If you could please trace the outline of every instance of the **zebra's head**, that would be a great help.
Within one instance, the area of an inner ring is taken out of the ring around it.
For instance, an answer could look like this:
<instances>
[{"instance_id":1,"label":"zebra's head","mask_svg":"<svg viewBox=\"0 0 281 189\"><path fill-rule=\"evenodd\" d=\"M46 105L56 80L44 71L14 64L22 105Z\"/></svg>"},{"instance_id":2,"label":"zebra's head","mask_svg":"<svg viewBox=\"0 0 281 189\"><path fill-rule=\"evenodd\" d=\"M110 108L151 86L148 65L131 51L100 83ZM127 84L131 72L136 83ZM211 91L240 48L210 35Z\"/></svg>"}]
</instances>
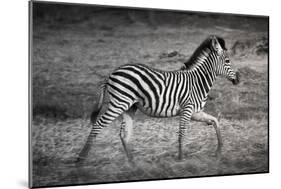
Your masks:
<instances>
[{"instance_id":1,"label":"zebra's head","mask_svg":"<svg viewBox=\"0 0 281 189\"><path fill-rule=\"evenodd\" d=\"M210 36L211 42L211 46L212 50L217 58L216 74L219 75L224 76L229 80L235 85L237 85L238 84L240 80L240 76L239 72L235 72L232 67L227 50L225 46L225 42L224 39L221 38L216 36Z\"/></svg>"}]
</instances>

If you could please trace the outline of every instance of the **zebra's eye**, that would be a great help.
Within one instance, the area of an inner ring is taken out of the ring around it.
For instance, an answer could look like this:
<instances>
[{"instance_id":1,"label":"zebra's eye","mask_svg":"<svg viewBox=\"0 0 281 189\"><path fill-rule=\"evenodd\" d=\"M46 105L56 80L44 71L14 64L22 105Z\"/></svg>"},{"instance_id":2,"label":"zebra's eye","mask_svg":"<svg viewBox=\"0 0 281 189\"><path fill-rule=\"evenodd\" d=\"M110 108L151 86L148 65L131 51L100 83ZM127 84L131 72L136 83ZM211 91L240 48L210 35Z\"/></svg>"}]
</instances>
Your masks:
<instances>
[{"instance_id":1,"label":"zebra's eye","mask_svg":"<svg viewBox=\"0 0 281 189\"><path fill-rule=\"evenodd\" d=\"M230 62L229 59L226 59L225 62L228 63Z\"/></svg>"}]
</instances>

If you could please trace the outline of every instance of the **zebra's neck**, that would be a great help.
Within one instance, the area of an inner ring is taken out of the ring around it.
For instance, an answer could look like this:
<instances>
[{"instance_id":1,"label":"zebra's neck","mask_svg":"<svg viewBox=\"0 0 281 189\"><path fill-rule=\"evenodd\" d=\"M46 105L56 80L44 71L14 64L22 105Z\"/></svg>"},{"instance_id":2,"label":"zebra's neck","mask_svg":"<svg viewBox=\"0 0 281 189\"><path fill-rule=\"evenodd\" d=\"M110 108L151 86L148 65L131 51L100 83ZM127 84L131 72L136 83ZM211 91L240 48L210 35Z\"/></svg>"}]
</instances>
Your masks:
<instances>
[{"instance_id":1,"label":"zebra's neck","mask_svg":"<svg viewBox=\"0 0 281 189\"><path fill-rule=\"evenodd\" d=\"M215 55L213 53L203 51L198 57L195 61L197 61L192 68L188 70L188 74L192 77L193 85L195 87L198 94L197 95L202 98L200 99L205 99L207 96L216 78L216 69L217 59Z\"/></svg>"}]
</instances>

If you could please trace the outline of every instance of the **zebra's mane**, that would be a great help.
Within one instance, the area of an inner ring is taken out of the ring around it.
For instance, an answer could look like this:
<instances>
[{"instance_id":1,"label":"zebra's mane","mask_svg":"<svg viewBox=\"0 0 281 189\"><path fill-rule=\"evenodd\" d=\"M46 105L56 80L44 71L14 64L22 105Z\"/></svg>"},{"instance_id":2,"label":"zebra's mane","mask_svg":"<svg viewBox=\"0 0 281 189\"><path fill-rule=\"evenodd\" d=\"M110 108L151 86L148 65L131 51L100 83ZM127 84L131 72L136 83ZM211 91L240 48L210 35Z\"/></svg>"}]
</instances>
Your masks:
<instances>
[{"instance_id":1,"label":"zebra's mane","mask_svg":"<svg viewBox=\"0 0 281 189\"><path fill-rule=\"evenodd\" d=\"M200 55L201 55L203 51L207 52L211 52L213 51L212 44L212 38L215 37L218 41L221 47L225 50L226 50L225 44L225 40L223 38L216 36L210 36L202 42L200 46L197 48L189 59L189 60L185 62L183 68L182 66L181 70L190 69L199 62L197 61L196 61Z\"/></svg>"}]
</instances>

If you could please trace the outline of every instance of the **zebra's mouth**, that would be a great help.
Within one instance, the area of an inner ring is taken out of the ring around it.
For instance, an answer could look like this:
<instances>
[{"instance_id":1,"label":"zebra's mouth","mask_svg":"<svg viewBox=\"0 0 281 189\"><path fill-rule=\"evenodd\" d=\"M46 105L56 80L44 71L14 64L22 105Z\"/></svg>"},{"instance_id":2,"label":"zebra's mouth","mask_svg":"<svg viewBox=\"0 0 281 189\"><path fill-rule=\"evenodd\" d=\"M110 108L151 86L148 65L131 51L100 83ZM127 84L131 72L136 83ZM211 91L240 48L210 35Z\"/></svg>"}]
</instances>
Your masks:
<instances>
[{"instance_id":1,"label":"zebra's mouth","mask_svg":"<svg viewBox=\"0 0 281 189\"><path fill-rule=\"evenodd\" d=\"M240 80L240 76L239 72L236 72L235 76L236 74L236 78L231 80L233 84L234 85L235 85L239 84Z\"/></svg>"}]
</instances>

